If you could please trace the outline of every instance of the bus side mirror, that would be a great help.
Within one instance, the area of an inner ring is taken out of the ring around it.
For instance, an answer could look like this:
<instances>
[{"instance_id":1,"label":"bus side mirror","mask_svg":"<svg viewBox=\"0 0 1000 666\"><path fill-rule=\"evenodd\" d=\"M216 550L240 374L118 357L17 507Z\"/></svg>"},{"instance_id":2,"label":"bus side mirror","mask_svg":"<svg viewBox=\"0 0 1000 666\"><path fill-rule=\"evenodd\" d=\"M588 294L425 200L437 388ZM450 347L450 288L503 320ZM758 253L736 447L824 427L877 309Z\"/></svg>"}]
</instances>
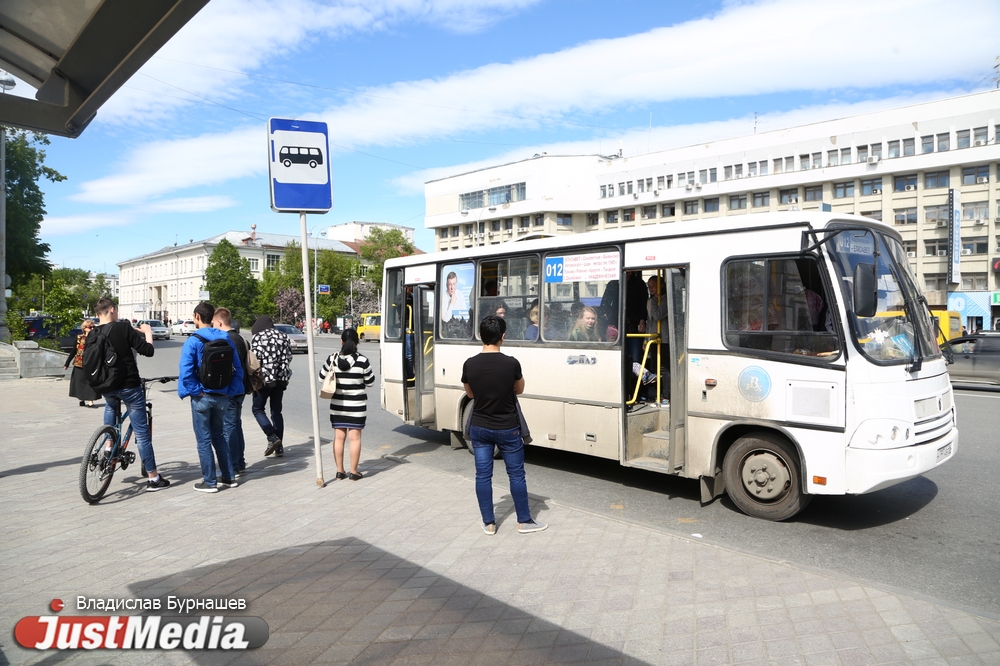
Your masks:
<instances>
[{"instance_id":1,"label":"bus side mirror","mask_svg":"<svg viewBox=\"0 0 1000 666\"><path fill-rule=\"evenodd\" d=\"M865 318L872 317L876 314L877 306L877 280L875 264L859 264L855 266L853 283L854 291L854 309L856 316Z\"/></svg>"}]
</instances>

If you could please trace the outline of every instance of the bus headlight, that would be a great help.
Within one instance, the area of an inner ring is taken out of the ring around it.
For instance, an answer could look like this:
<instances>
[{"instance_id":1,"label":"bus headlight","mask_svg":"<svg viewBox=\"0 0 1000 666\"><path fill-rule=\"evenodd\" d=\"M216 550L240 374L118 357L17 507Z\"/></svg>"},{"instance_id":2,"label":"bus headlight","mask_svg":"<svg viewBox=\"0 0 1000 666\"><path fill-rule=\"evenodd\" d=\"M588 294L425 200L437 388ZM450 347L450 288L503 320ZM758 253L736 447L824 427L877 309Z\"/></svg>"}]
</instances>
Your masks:
<instances>
[{"instance_id":1,"label":"bus headlight","mask_svg":"<svg viewBox=\"0 0 1000 666\"><path fill-rule=\"evenodd\" d=\"M849 446L862 449L884 449L908 446L911 442L911 430L912 424L894 419L870 419L860 424L851 439Z\"/></svg>"}]
</instances>

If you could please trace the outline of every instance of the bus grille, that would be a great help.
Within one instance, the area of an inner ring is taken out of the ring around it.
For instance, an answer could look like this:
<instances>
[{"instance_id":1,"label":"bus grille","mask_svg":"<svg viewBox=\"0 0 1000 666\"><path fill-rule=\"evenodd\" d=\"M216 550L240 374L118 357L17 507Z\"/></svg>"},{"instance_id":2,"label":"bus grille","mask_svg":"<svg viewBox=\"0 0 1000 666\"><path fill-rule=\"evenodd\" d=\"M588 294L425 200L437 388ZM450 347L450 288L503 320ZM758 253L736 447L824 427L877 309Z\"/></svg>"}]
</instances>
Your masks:
<instances>
[{"instance_id":1,"label":"bus grille","mask_svg":"<svg viewBox=\"0 0 1000 666\"><path fill-rule=\"evenodd\" d=\"M921 445L938 439L948 434L951 430L954 424L954 411L950 408L949 410L935 417L919 422L915 425L915 445Z\"/></svg>"}]
</instances>

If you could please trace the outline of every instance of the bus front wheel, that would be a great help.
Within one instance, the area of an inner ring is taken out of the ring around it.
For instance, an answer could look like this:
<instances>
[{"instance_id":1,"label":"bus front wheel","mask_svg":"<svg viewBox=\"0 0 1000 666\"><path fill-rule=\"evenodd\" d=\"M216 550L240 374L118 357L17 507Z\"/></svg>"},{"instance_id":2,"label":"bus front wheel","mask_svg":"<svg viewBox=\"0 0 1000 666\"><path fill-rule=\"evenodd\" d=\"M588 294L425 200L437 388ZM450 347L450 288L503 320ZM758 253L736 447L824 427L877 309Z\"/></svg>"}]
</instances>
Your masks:
<instances>
[{"instance_id":1,"label":"bus front wheel","mask_svg":"<svg viewBox=\"0 0 1000 666\"><path fill-rule=\"evenodd\" d=\"M316 168L318 164L317 161L314 160L310 160L309 162L309 166L312 168Z\"/></svg>"},{"instance_id":2,"label":"bus front wheel","mask_svg":"<svg viewBox=\"0 0 1000 666\"><path fill-rule=\"evenodd\" d=\"M286 158L282 162L283 166L287 167L286 168L291 166L292 164L291 160L290 160Z\"/></svg>"},{"instance_id":3,"label":"bus front wheel","mask_svg":"<svg viewBox=\"0 0 1000 666\"><path fill-rule=\"evenodd\" d=\"M756 433L739 438L726 453L723 466L727 493L740 510L749 515L767 520L780 521L787 520L803 509L811 501L811 496L803 493L798 455L794 447L781 437L768 433Z\"/></svg>"}]
</instances>

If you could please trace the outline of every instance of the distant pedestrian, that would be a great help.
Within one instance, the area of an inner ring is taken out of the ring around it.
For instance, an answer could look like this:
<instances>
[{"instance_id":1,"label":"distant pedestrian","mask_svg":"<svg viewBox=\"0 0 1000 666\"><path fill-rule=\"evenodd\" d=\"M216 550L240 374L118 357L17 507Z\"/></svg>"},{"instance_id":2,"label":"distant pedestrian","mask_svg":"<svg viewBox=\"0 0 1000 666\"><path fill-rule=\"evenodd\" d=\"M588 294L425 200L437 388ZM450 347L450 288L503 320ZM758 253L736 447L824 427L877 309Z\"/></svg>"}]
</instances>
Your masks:
<instances>
[{"instance_id":1,"label":"distant pedestrian","mask_svg":"<svg viewBox=\"0 0 1000 666\"><path fill-rule=\"evenodd\" d=\"M360 342L356 328L347 328L342 333L342 349L328 357L319 374L321 382L331 371L336 373L336 389L330 403L330 413L331 423L335 431L334 456L337 468L336 479L349 478L356 481L363 477L358 468L361 451L361 435L366 423L367 387L374 383L374 375L369 360L356 350ZM350 441L350 472L345 471L344 460L345 439Z\"/></svg>"},{"instance_id":2,"label":"distant pedestrian","mask_svg":"<svg viewBox=\"0 0 1000 666\"><path fill-rule=\"evenodd\" d=\"M244 371L243 382L243 391L229 398L229 403L224 421L224 436L229 446L229 451L235 479L239 479L246 471L245 450L245 440L242 425L242 410L246 394L252 394L253 390L248 361L249 346L246 340L232 328L232 314L227 308L217 308L212 321L213 327L227 333L235 348Z\"/></svg>"},{"instance_id":3,"label":"distant pedestrian","mask_svg":"<svg viewBox=\"0 0 1000 666\"><path fill-rule=\"evenodd\" d=\"M114 387L103 391L105 403L104 424L114 426L120 413L122 402L126 405L131 426L134 431L138 452L147 475L147 491L154 492L171 486L169 481L158 473L153 449L144 393L134 352L150 358L154 355L152 332L149 324L143 324L137 331L127 319L119 321L117 305L111 299L101 298L94 307L100 323L88 336L87 344L96 344L96 336L105 335L116 356L115 368L119 378Z\"/></svg>"},{"instance_id":4,"label":"distant pedestrian","mask_svg":"<svg viewBox=\"0 0 1000 666\"><path fill-rule=\"evenodd\" d=\"M73 367L70 379L69 396L79 399L79 406L95 407L94 401L100 398L99 394L91 387L86 378L86 374L83 368L83 354L88 334L96 327L91 319L87 319L82 322L81 327L82 332L76 336L75 353L68 355L63 369L68 369L71 363Z\"/></svg>"},{"instance_id":5,"label":"distant pedestrian","mask_svg":"<svg viewBox=\"0 0 1000 666\"><path fill-rule=\"evenodd\" d=\"M325 334L329 334L330 332L330 324L328 320L327 320L323 322L323 333Z\"/></svg>"},{"instance_id":6,"label":"distant pedestrian","mask_svg":"<svg viewBox=\"0 0 1000 666\"><path fill-rule=\"evenodd\" d=\"M524 446L516 397L523 392L525 384L519 360L499 352L505 338L506 322L501 317L489 316L482 320L479 329L483 345L482 352L466 361L463 368L462 381L467 395L475 400L469 432L476 468L476 492L482 518L482 528L487 535L496 534L496 527L492 486L494 447L499 448L508 476L520 534L546 530L547 524L531 519L524 468Z\"/></svg>"},{"instance_id":7,"label":"distant pedestrian","mask_svg":"<svg viewBox=\"0 0 1000 666\"><path fill-rule=\"evenodd\" d=\"M273 454L277 457L283 457L283 432L282 399L291 375L290 365L292 357L290 342L286 335L275 328L271 317L265 315L257 318L252 327L251 349L261 365L260 376L265 385L253 394L252 413L267 438L268 443L264 453L265 457ZM264 411L270 402L270 420Z\"/></svg>"},{"instance_id":8,"label":"distant pedestrian","mask_svg":"<svg viewBox=\"0 0 1000 666\"><path fill-rule=\"evenodd\" d=\"M203 301L196 306L192 318L197 328L182 347L179 369L178 394L180 398L191 397L192 421L203 480L194 484L196 492L218 493L218 486L231 487L237 486L224 430L225 416L229 408L230 398L243 392L243 370L235 345L227 333L212 327L215 310L214 305ZM232 361L225 360L229 367L222 366L223 360L214 341L225 340Z\"/></svg>"},{"instance_id":9,"label":"distant pedestrian","mask_svg":"<svg viewBox=\"0 0 1000 666\"><path fill-rule=\"evenodd\" d=\"M965 336L968 334L967 329L965 325L962 325L961 330L961 336Z\"/></svg>"}]
</instances>

